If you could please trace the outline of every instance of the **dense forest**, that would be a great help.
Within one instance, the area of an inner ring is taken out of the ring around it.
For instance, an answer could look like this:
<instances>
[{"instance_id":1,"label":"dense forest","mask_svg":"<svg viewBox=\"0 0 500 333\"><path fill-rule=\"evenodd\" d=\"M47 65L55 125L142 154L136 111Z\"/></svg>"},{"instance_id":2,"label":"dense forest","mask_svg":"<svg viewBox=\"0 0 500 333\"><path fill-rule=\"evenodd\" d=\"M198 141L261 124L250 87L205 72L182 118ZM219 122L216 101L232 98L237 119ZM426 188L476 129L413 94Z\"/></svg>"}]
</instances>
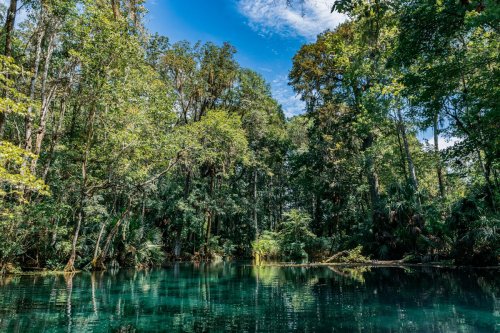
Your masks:
<instances>
[{"instance_id":1,"label":"dense forest","mask_svg":"<svg viewBox=\"0 0 500 333\"><path fill-rule=\"evenodd\" d=\"M499 189L500 125L499 8L498 0L332 0L332 9L345 14L349 19L332 31L325 31L312 43L303 45L294 58L288 82L306 104L305 114L287 119L262 76L237 64L232 44L170 42L168 37L150 33L144 26L145 8L142 0L9 0L0 9L2 28L0 49L0 266L2 273L28 269L74 270L113 267L148 267L172 260L216 260L220 258L259 258L320 261L329 260L402 259L406 262L446 261L454 264L496 265L500 256L500 196ZM439 145L445 138L454 141L446 150ZM427 141L416 138L419 132L429 133Z\"/></svg>"}]
</instances>

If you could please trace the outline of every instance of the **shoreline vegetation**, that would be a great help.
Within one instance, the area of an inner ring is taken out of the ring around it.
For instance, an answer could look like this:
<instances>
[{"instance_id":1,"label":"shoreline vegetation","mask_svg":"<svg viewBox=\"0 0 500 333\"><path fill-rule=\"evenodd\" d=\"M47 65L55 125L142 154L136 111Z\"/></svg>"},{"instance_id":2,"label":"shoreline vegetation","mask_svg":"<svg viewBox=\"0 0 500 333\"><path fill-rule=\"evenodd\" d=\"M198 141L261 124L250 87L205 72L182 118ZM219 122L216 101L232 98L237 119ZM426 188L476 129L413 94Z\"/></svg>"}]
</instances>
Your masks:
<instances>
[{"instance_id":1,"label":"shoreline vegetation","mask_svg":"<svg viewBox=\"0 0 500 333\"><path fill-rule=\"evenodd\" d=\"M418 267L439 268L486 270L500 270L500 266L473 266L469 265L465 266L456 265L449 261L443 261L420 263L410 263L403 260L368 260L364 262L328 262L314 261L305 263L281 261L270 261L242 260L237 259L235 260L209 261L174 261L165 263L159 266L143 267L128 267L118 268L118 270L122 269L127 270L135 270L139 271L153 269L167 269L176 264L218 264L222 262L236 263L240 263L245 266L272 267L300 267L309 268L326 267L355 268L375 268L379 267L398 268L414 268ZM91 270L77 270L70 272L62 270L48 270L45 268L41 268L33 270L29 268L25 268L25 270L19 270L7 271L4 275L23 276L42 276L61 275L81 273L96 272Z\"/></svg>"},{"instance_id":2,"label":"shoreline vegetation","mask_svg":"<svg viewBox=\"0 0 500 333\"><path fill-rule=\"evenodd\" d=\"M388 260L386 261L373 261L369 263L324 263L320 262L304 263L289 263L285 262L277 263L262 263L256 266L261 267L288 267L311 268L317 268L321 267L330 268L344 268L348 269L365 268L429 268L469 269L478 270L500 270L500 266L459 266L448 263L442 263L438 262L434 263L425 263L415 264L396 262ZM98 273L94 271L76 270L72 272L68 272L63 270L59 271L43 270L39 271L30 271L8 272L1 276L0 279L3 277L14 276L43 276L72 275L82 273ZM168 266L163 266L135 269L136 270L140 271L152 269L168 268L172 265L166 265ZM181 261L175 263L194 263ZM126 270L134 269L135 268L122 268Z\"/></svg>"},{"instance_id":3,"label":"shoreline vegetation","mask_svg":"<svg viewBox=\"0 0 500 333\"><path fill-rule=\"evenodd\" d=\"M151 268L173 260L209 261L224 258L247 258L351 263L446 262L458 266L494 266L500 263L500 78L498 22L500 14L498 0L393 0L367 1L332 0L333 10L345 15L346 21L300 47L292 60L288 83L305 105L304 113L290 117L274 97L270 85L257 71L240 66L235 57L237 50L230 44L171 42L168 37L149 32L144 23L148 14L143 0L110 0L24 1L10 0L0 5L0 275L24 267L70 272L125 267ZM300 0L285 3L299 6Z\"/></svg>"}]
</instances>

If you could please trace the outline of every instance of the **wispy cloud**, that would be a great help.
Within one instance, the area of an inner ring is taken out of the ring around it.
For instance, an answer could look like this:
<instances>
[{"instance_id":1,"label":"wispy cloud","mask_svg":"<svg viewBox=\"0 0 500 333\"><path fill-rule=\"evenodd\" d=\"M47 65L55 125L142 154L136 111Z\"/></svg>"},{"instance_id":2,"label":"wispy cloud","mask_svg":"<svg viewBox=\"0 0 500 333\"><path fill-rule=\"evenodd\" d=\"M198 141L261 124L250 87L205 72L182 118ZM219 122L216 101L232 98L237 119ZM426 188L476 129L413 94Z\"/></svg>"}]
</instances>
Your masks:
<instances>
[{"instance_id":1,"label":"wispy cloud","mask_svg":"<svg viewBox=\"0 0 500 333\"><path fill-rule=\"evenodd\" d=\"M305 105L303 101L295 94L290 86L287 85L288 81L286 75L280 75L271 81L271 85L272 93L273 97L281 104L286 117L290 117L304 113Z\"/></svg>"},{"instance_id":2,"label":"wispy cloud","mask_svg":"<svg viewBox=\"0 0 500 333\"><path fill-rule=\"evenodd\" d=\"M346 19L344 15L335 12L331 14L331 7L334 0L313 0L293 1L288 6L286 0L239 0L238 5L239 11L248 18L250 26L260 33L302 36L309 40L315 39L316 35L328 29L333 29L340 23Z\"/></svg>"}]
</instances>

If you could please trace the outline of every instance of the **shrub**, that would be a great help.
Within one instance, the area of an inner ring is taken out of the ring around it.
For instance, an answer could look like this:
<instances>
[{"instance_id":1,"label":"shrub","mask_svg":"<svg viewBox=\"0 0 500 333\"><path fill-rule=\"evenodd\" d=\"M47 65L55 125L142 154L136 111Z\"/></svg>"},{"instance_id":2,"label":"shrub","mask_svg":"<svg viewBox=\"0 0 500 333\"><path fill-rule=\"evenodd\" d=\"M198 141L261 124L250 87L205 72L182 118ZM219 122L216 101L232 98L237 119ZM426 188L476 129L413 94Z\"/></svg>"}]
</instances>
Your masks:
<instances>
[{"instance_id":1,"label":"shrub","mask_svg":"<svg viewBox=\"0 0 500 333\"><path fill-rule=\"evenodd\" d=\"M312 251L316 236L310 231L309 227L310 219L309 214L294 209L285 214L285 220L281 223L279 232L272 232L266 231L261 234L257 240L252 243L252 248L255 257L257 255L261 258L277 258L282 257L288 259L299 259L308 258L308 253L306 250Z\"/></svg>"},{"instance_id":2,"label":"shrub","mask_svg":"<svg viewBox=\"0 0 500 333\"><path fill-rule=\"evenodd\" d=\"M339 252L328 259L324 262L330 263L334 262L341 263L365 263L370 262L370 259L362 254L363 249L362 245L358 246L353 249Z\"/></svg>"},{"instance_id":3,"label":"shrub","mask_svg":"<svg viewBox=\"0 0 500 333\"><path fill-rule=\"evenodd\" d=\"M316 237L309 228L309 226L311 219L308 214L298 210L293 209L285 214L285 219L282 224L279 234L280 238L280 246L283 256L290 259L296 259L307 258L308 254L305 250L307 246L313 242Z\"/></svg>"},{"instance_id":4,"label":"shrub","mask_svg":"<svg viewBox=\"0 0 500 333\"><path fill-rule=\"evenodd\" d=\"M268 259L277 258L280 256L281 252L279 241L279 237L278 233L273 232L269 231L265 231L258 237L259 238L252 243L252 247L254 255L258 255L259 257Z\"/></svg>"}]
</instances>

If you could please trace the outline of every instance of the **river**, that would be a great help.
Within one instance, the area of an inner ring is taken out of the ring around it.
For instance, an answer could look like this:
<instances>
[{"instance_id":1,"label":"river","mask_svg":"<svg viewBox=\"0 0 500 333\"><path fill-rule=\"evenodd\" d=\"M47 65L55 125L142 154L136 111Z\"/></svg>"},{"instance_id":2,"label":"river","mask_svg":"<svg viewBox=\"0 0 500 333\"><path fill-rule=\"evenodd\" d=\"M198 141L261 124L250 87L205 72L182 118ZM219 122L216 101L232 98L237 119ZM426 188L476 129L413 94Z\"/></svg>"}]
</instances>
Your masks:
<instances>
[{"instance_id":1,"label":"river","mask_svg":"<svg viewBox=\"0 0 500 333\"><path fill-rule=\"evenodd\" d=\"M178 263L163 269L141 270L120 270L95 273L84 272L71 275L8 276L0 279L0 332L359 332L500 332L500 271L496 269L471 269L416 267L296 267L260 266L235 262L223 262L215 264Z\"/></svg>"}]
</instances>

